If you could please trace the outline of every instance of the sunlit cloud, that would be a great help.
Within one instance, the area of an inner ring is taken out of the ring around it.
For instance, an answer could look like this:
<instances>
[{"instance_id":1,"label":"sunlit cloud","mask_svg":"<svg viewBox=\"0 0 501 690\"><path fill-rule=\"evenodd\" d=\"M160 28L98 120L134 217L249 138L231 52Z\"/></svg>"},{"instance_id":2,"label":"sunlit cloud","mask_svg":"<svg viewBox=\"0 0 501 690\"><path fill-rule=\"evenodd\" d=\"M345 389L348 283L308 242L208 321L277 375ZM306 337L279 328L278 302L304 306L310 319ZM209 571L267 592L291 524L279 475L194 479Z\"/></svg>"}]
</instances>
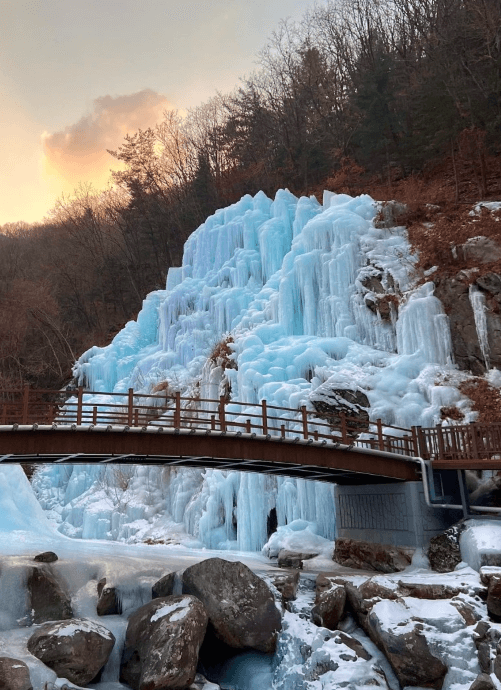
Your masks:
<instances>
[{"instance_id":1,"label":"sunlit cloud","mask_svg":"<svg viewBox=\"0 0 501 690\"><path fill-rule=\"evenodd\" d=\"M54 188L59 186L59 192L72 190L80 183L90 182L97 189L105 187L110 177L110 168L119 169L119 164L106 150L116 150L123 141L126 134L153 126L162 119L163 112L172 107L166 97L149 89L132 94L115 97L108 95L94 99L92 112L82 117L78 122L54 133L45 133L41 136L44 155L43 170L45 179Z\"/></svg>"}]
</instances>

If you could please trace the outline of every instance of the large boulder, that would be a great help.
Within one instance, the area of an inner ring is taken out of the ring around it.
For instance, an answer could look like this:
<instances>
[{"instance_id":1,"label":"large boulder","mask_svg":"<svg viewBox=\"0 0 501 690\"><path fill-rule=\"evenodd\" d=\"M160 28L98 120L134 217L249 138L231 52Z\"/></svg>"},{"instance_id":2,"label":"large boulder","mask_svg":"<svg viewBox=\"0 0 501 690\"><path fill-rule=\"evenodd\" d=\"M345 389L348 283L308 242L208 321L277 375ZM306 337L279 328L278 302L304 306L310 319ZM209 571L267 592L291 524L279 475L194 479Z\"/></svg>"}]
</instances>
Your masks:
<instances>
[{"instance_id":1,"label":"large boulder","mask_svg":"<svg viewBox=\"0 0 501 690\"><path fill-rule=\"evenodd\" d=\"M33 622L37 624L49 621L66 620L71 619L73 615L71 604L71 599L62 583L56 576L50 565L43 565L32 567L27 583L27 588L30 599L30 607Z\"/></svg>"},{"instance_id":2,"label":"large boulder","mask_svg":"<svg viewBox=\"0 0 501 690\"><path fill-rule=\"evenodd\" d=\"M310 401L318 417L327 421L333 429L339 433L343 413L347 419L347 429L348 437L352 439L369 429L369 414L368 409L370 405L369 399L363 391L357 388L342 388L332 385L327 381L314 390L310 395Z\"/></svg>"},{"instance_id":3,"label":"large boulder","mask_svg":"<svg viewBox=\"0 0 501 690\"><path fill-rule=\"evenodd\" d=\"M481 236L476 236L468 239L464 244L456 246L456 250L458 258L476 266L483 264L487 264L501 259L501 244L491 237Z\"/></svg>"},{"instance_id":4,"label":"large boulder","mask_svg":"<svg viewBox=\"0 0 501 690\"><path fill-rule=\"evenodd\" d=\"M33 690L28 666L22 661L8 657L0 657L0 690Z\"/></svg>"},{"instance_id":5,"label":"large boulder","mask_svg":"<svg viewBox=\"0 0 501 690\"><path fill-rule=\"evenodd\" d=\"M462 561L462 558L459 543L459 537L462 527L454 526L440 534L431 538L430 541L427 554L431 569L437 572L445 573L454 571L455 567Z\"/></svg>"},{"instance_id":6,"label":"large boulder","mask_svg":"<svg viewBox=\"0 0 501 690\"><path fill-rule=\"evenodd\" d=\"M346 597L346 592L345 587L341 584L336 583L331 579L322 574L318 574L316 581L316 594L313 608L312 609L312 618L313 622L320 626L325 627L331 630L336 630L339 622L344 612Z\"/></svg>"},{"instance_id":7,"label":"large boulder","mask_svg":"<svg viewBox=\"0 0 501 690\"><path fill-rule=\"evenodd\" d=\"M375 603L380 600L393 600L398 598L398 593L371 578L360 584L356 585L346 580L344 585L348 602L360 625L366 632L369 632L367 621L367 617Z\"/></svg>"},{"instance_id":8,"label":"large boulder","mask_svg":"<svg viewBox=\"0 0 501 690\"><path fill-rule=\"evenodd\" d=\"M281 616L275 604L273 596L267 585L246 566L239 562L231 562L218 558L210 558L190 567L184 571L182 587L185 593L198 597L204 605L208 613L210 622L216 637L230 647L238 649L250 648L269 653L275 651L277 634L281 627Z\"/></svg>"},{"instance_id":9,"label":"large boulder","mask_svg":"<svg viewBox=\"0 0 501 690\"><path fill-rule=\"evenodd\" d=\"M409 618L405 615L405 607L400 602L384 600L374 605L367 618L368 631L371 637L387 657L402 687L409 686L431 687L440 690L448 669L445 664L431 653L426 638L422 633L423 624Z\"/></svg>"},{"instance_id":10,"label":"large boulder","mask_svg":"<svg viewBox=\"0 0 501 690\"><path fill-rule=\"evenodd\" d=\"M386 573L400 572L410 565L412 558L413 549L402 547L381 544L377 544L358 540L343 538L337 538L335 542L335 548L333 556L333 560L343 566L353 568L357 568L379 572Z\"/></svg>"},{"instance_id":11,"label":"large boulder","mask_svg":"<svg viewBox=\"0 0 501 690\"><path fill-rule=\"evenodd\" d=\"M114 635L105 627L87 619L79 619L75 618L62 622L45 623L29 638L27 646L31 653L56 672L58 676L63 677L76 684L85 686L95 678L106 663L112 651L115 641Z\"/></svg>"},{"instance_id":12,"label":"large boulder","mask_svg":"<svg viewBox=\"0 0 501 690\"><path fill-rule=\"evenodd\" d=\"M277 561L278 567L296 569L298 570L303 568L303 561L311 559L318 556L318 552L298 552L285 549L281 549L278 554Z\"/></svg>"},{"instance_id":13,"label":"large boulder","mask_svg":"<svg viewBox=\"0 0 501 690\"><path fill-rule=\"evenodd\" d=\"M170 688L180 689L190 686L195 680L200 647L203 641L208 621L207 613L202 603L191 595L182 595L155 599L140 608L129 618L120 673L120 681L129 684L134 690L166 690Z\"/></svg>"}]
</instances>

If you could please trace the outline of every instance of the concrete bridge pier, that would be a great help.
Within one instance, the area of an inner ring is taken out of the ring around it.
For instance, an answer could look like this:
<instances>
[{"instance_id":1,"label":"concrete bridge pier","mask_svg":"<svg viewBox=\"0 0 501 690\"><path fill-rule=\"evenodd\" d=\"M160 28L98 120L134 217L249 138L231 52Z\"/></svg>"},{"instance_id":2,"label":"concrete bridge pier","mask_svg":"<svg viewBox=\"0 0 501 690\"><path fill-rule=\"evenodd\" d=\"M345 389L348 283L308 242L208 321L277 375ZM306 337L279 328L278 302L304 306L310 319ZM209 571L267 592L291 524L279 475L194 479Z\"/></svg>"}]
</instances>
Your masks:
<instances>
[{"instance_id":1,"label":"concrete bridge pier","mask_svg":"<svg viewBox=\"0 0 501 690\"><path fill-rule=\"evenodd\" d=\"M393 551L409 556L418 547L426 548L432 538L460 520L463 515L461 511L430 508L425 501L422 481L410 481L368 485L335 485L336 527L336 552L348 554L349 544L352 540L358 543L358 550L380 552L383 559L385 552ZM352 548L357 549L356 543Z\"/></svg>"}]
</instances>

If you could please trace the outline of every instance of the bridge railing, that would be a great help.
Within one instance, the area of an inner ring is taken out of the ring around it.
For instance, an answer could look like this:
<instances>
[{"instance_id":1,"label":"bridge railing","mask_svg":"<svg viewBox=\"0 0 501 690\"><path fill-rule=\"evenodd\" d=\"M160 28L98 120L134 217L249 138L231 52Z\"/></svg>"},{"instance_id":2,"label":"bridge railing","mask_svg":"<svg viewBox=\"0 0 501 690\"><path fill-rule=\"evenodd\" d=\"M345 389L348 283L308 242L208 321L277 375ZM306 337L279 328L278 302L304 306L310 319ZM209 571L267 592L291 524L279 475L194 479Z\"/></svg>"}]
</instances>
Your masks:
<instances>
[{"instance_id":1,"label":"bridge railing","mask_svg":"<svg viewBox=\"0 0 501 690\"><path fill-rule=\"evenodd\" d=\"M217 399L192 398L167 393L139 394L130 389L125 393L106 393L79 389L58 391L35 389L26 386L18 390L0 391L0 425L39 425L76 426L107 425L129 427L161 426L166 428L195 429L210 431L253 433L266 436L340 443L434 460L481 459L492 458L501 453L501 423L487 425L475 424L426 428L416 427L410 429L384 424L380 419L373 422L346 415L341 411L333 410L331 414L320 413L305 406L292 408L268 404L265 399L258 404L231 400L223 396Z\"/></svg>"}]
</instances>

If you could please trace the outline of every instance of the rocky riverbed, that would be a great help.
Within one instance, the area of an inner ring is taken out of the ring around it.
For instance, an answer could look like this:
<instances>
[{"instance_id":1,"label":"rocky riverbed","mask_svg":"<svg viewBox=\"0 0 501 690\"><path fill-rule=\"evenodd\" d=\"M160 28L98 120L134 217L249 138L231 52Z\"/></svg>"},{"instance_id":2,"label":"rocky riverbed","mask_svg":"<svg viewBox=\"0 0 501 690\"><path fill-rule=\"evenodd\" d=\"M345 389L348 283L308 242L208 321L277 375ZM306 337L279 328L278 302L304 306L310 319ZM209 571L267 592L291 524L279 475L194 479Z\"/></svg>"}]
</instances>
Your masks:
<instances>
[{"instance_id":1,"label":"rocky riverbed","mask_svg":"<svg viewBox=\"0 0 501 690\"><path fill-rule=\"evenodd\" d=\"M330 690L375 687L391 690L413 687L486 690L501 687L501 571L498 566L481 565L479 573L461 561L450 573L431 572L424 560L414 559L414 564L400 572L379 574L333 566L325 573L274 567L258 575L241 562L211 556L176 571L168 567L168 558L153 558L148 568L145 562L116 558L119 568L88 555L87 560L49 552L2 557L0 565L0 686L4 690L39 690L52 687L149 690L179 689L201 690L261 688L267 690Z\"/></svg>"}]
</instances>

